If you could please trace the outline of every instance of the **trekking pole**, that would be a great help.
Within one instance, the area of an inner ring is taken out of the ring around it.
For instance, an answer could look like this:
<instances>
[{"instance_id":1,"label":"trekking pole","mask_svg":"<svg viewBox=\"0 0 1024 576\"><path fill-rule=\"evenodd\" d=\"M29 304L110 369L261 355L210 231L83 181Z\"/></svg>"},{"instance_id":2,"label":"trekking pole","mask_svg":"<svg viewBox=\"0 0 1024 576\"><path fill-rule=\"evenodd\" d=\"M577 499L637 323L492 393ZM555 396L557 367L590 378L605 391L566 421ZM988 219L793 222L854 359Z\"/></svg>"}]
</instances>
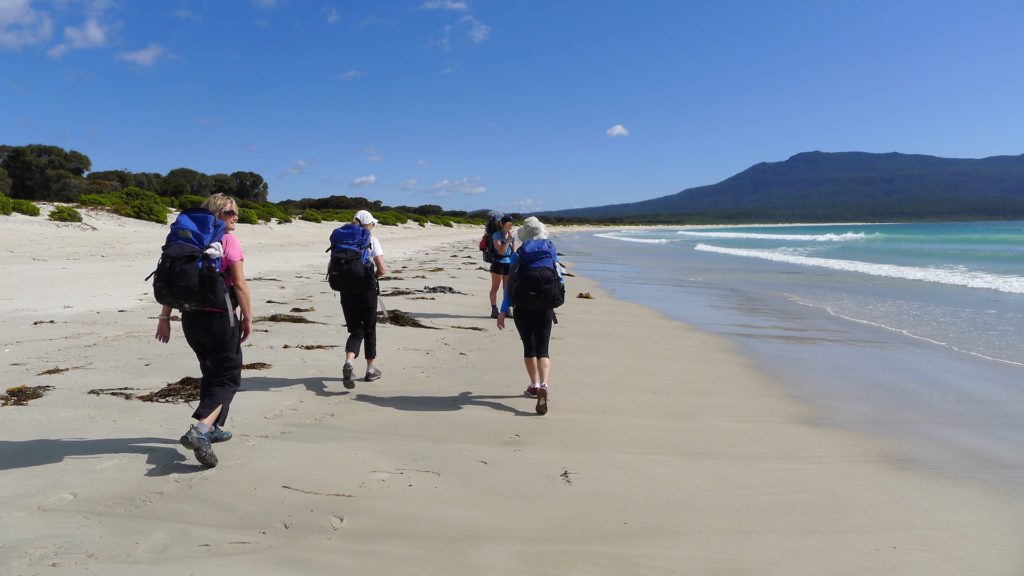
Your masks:
<instances>
[{"instance_id":1,"label":"trekking pole","mask_svg":"<svg viewBox=\"0 0 1024 576\"><path fill-rule=\"evenodd\" d=\"M388 322L388 313L384 303L383 299L378 296L378 305L383 314L383 322L386 323Z\"/></svg>"}]
</instances>

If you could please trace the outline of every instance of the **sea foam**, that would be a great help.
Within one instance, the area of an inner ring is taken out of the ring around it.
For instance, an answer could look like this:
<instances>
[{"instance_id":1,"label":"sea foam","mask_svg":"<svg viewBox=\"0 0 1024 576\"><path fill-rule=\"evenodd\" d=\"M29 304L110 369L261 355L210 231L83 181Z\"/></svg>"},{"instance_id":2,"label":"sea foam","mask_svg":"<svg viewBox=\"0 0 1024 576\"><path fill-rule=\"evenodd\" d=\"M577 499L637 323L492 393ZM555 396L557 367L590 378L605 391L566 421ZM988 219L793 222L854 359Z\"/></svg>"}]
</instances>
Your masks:
<instances>
[{"instance_id":1,"label":"sea foam","mask_svg":"<svg viewBox=\"0 0 1024 576\"><path fill-rule=\"evenodd\" d=\"M769 250L728 248L699 243L694 248L695 250L757 259L860 273L876 276L923 281L965 287L989 289L1007 293L1024 294L1024 277L1018 276L1002 275L973 271L960 267L954 269L946 268L916 267L804 256L787 252Z\"/></svg>"},{"instance_id":2,"label":"sea foam","mask_svg":"<svg viewBox=\"0 0 1024 576\"><path fill-rule=\"evenodd\" d=\"M771 240L792 241L825 242L838 242L862 240L866 238L866 234L862 232L850 232L839 234L834 233L818 234L779 234L748 232L702 231L681 230L675 233L681 235L708 238L733 239Z\"/></svg>"}]
</instances>

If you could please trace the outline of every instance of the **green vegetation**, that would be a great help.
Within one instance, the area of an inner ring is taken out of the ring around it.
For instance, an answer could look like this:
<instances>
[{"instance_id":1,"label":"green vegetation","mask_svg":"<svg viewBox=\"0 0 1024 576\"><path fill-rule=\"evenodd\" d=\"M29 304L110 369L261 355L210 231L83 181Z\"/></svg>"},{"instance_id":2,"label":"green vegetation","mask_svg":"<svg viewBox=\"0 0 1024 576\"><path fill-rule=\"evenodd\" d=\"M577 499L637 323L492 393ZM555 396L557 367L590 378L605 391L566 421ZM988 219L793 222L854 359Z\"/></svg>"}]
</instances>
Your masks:
<instances>
[{"instance_id":1,"label":"green vegetation","mask_svg":"<svg viewBox=\"0 0 1024 576\"><path fill-rule=\"evenodd\" d=\"M50 212L49 217L51 220L63 222L81 222L82 218L80 212L69 206L57 206Z\"/></svg>"},{"instance_id":2,"label":"green vegetation","mask_svg":"<svg viewBox=\"0 0 1024 576\"><path fill-rule=\"evenodd\" d=\"M19 199L12 199L11 203L13 211L22 214L30 216L39 216L40 210L38 206L27 200Z\"/></svg>"},{"instance_id":3,"label":"green vegetation","mask_svg":"<svg viewBox=\"0 0 1024 576\"><path fill-rule=\"evenodd\" d=\"M312 209L306 209L300 217L302 220L310 222L319 223L323 220L320 214L316 210Z\"/></svg>"},{"instance_id":4,"label":"green vegetation","mask_svg":"<svg viewBox=\"0 0 1024 576\"><path fill-rule=\"evenodd\" d=\"M246 208L238 208L238 222L245 224L257 224L259 223L257 212L254 210Z\"/></svg>"},{"instance_id":5,"label":"green vegetation","mask_svg":"<svg viewBox=\"0 0 1024 576\"><path fill-rule=\"evenodd\" d=\"M13 210L13 203L11 199L4 195L0 193L0 215L10 215Z\"/></svg>"}]
</instances>

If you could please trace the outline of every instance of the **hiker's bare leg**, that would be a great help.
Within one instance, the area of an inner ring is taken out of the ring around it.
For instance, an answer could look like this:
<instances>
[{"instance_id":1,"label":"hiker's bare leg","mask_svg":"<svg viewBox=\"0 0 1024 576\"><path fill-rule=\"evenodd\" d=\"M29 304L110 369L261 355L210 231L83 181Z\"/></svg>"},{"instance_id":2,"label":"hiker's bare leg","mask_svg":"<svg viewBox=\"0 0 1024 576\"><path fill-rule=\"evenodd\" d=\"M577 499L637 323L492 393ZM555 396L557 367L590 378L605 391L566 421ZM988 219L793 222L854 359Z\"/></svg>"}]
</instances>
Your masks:
<instances>
[{"instance_id":1,"label":"hiker's bare leg","mask_svg":"<svg viewBox=\"0 0 1024 576\"><path fill-rule=\"evenodd\" d=\"M536 357L524 357L524 363L529 376L531 384L538 384L541 382L537 379L538 371L538 362Z\"/></svg>"},{"instance_id":2,"label":"hiker's bare leg","mask_svg":"<svg viewBox=\"0 0 1024 576\"><path fill-rule=\"evenodd\" d=\"M495 307L497 304L496 298L498 289L502 282L502 278L508 278L492 272L491 275L492 282L491 283L491 288L489 294L490 304Z\"/></svg>"},{"instance_id":3,"label":"hiker's bare leg","mask_svg":"<svg viewBox=\"0 0 1024 576\"><path fill-rule=\"evenodd\" d=\"M200 422L212 428L217 420L222 409L222 405L218 405L216 409L213 410L211 414L204 418L200 420Z\"/></svg>"},{"instance_id":4,"label":"hiker's bare leg","mask_svg":"<svg viewBox=\"0 0 1024 576\"><path fill-rule=\"evenodd\" d=\"M542 357L537 360L537 364L539 375L539 383L547 384L549 376L550 368L550 359L546 357Z\"/></svg>"}]
</instances>

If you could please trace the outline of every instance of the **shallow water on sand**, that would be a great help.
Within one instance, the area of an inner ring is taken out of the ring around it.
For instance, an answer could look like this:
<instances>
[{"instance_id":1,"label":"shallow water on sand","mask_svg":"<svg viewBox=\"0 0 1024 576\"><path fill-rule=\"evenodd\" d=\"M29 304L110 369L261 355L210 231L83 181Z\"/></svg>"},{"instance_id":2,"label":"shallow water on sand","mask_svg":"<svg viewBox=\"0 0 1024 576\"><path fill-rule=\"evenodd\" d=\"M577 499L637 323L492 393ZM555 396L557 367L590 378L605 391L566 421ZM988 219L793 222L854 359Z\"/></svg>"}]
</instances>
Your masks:
<instances>
[{"instance_id":1,"label":"shallow water on sand","mask_svg":"<svg viewBox=\"0 0 1024 576\"><path fill-rule=\"evenodd\" d=\"M904 464L959 476L968 476L1024 491L1024 456L1019 449L1024 441L1024 320L1023 278L1013 275L1020 223L996 223L992 230L978 225L952 230L961 236L946 239L947 225L886 226L889 235L903 237L882 247L860 246L818 251L811 261L802 261L817 250L804 244L845 244L875 234L874 228L856 225L688 230L661 229L639 232L575 233L555 239L559 249L580 274L593 278L617 297L645 305L698 328L731 339L794 396L818 408L816 422L891 436L912 443Z\"/></svg>"}]
</instances>

